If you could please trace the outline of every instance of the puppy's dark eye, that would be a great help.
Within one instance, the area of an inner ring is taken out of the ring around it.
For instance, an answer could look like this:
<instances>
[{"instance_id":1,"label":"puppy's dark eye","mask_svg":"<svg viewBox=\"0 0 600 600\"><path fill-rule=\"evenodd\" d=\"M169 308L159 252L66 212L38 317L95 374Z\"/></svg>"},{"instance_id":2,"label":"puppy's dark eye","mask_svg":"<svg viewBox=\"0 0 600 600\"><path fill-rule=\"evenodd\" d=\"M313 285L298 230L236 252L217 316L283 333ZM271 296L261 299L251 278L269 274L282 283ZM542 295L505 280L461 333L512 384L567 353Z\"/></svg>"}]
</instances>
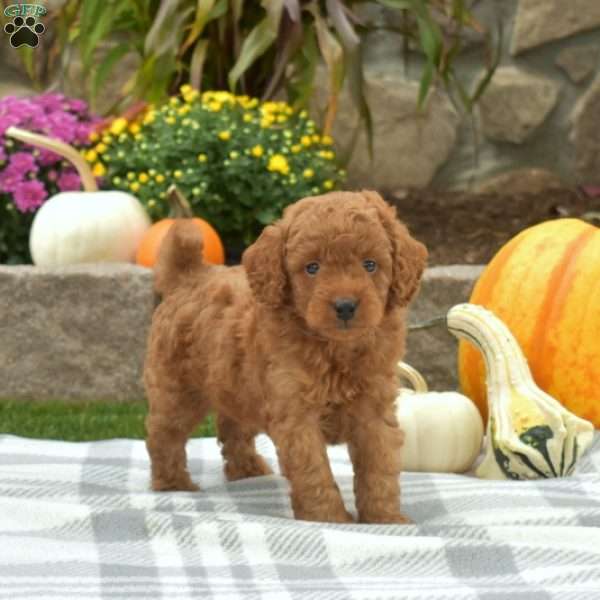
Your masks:
<instances>
[{"instance_id":1,"label":"puppy's dark eye","mask_svg":"<svg viewBox=\"0 0 600 600\"><path fill-rule=\"evenodd\" d=\"M369 260L363 260L363 266L367 272L371 273L375 272L377 268L377 264L375 261L367 259Z\"/></svg>"},{"instance_id":2,"label":"puppy's dark eye","mask_svg":"<svg viewBox=\"0 0 600 600\"><path fill-rule=\"evenodd\" d=\"M320 266L318 262L311 262L306 265L305 268L306 273L312 276L316 275L320 268Z\"/></svg>"}]
</instances>

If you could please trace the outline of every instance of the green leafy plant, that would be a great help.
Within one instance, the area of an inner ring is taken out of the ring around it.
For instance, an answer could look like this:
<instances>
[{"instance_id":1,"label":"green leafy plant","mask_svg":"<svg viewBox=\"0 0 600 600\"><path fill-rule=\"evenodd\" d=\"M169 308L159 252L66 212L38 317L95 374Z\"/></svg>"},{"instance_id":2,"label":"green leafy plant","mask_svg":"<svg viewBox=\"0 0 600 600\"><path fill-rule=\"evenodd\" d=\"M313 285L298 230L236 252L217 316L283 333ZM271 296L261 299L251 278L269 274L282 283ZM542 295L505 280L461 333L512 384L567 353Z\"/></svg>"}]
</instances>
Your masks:
<instances>
[{"instance_id":1,"label":"green leafy plant","mask_svg":"<svg viewBox=\"0 0 600 600\"><path fill-rule=\"evenodd\" d=\"M285 102L263 102L245 95L239 96L220 91L199 93L188 85L181 87L182 96L172 97L162 108L151 108L131 122L121 117L113 121L105 132L94 136L96 145L85 154L97 175L104 175L105 187L130 191L140 199L154 220L168 216L167 188L173 183L184 193L196 214L211 222L229 247L251 243L265 225L277 218L286 205L302 197L321 193L337 188L345 173L337 168L331 138L320 134L305 110L295 111Z\"/></svg>"},{"instance_id":2,"label":"green leafy plant","mask_svg":"<svg viewBox=\"0 0 600 600\"><path fill-rule=\"evenodd\" d=\"M239 0L108 0L101 2L68 0L65 4L48 12L48 29L55 32L46 52L24 53L23 57L29 73L40 79L42 74L50 74L75 52L81 57L92 107L120 60L131 50L139 57L139 67L121 89L118 103L121 108L136 100L160 102L174 92L181 83L188 82L197 89L217 89L246 94L268 100L284 92L294 108L306 106L315 85L316 65L323 60L328 72L328 106L324 119L324 132L330 133L342 85L345 80L369 130L370 116L364 93L363 35L375 28L356 17L355 9L367 3L363 0L265 0L251 2ZM403 25L393 29L404 37L406 50L415 49L424 56L419 103L423 102L436 79L469 111L482 92L494 71L499 55L489 31L476 21L471 10L473 0L375 0L378 4L401 12ZM486 41L481 56L488 72L479 87L469 95L456 73L455 62L463 48L467 31L477 31Z\"/></svg>"}]
</instances>

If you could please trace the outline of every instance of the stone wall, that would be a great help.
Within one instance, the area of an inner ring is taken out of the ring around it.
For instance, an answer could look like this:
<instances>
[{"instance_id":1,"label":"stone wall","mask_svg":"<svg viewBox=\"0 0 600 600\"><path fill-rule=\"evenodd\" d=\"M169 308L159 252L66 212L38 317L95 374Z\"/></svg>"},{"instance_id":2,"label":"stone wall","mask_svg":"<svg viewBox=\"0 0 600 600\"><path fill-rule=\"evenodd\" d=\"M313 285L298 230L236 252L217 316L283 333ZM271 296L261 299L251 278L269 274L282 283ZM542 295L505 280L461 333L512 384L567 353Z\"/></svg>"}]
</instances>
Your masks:
<instances>
[{"instance_id":1,"label":"stone wall","mask_svg":"<svg viewBox=\"0 0 600 600\"><path fill-rule=\"evenodd\" d=\"M538 168L536 185L600 183L600 0L479 0L475 5L475 14L481 22L494 29L499 19L503 25L504 47L501 64L472 119L460 114L442 91L432 94L428 105L421 113L416 110L418 82L423 62L414 52L404 61L402 38L393 32L371 33L366 40L367 93L374 117L375 143L375 162L370 162L363 135L360 139L349 169L352 185L376 187L391 193L405 188L431 185L447 187L472 185L510 170ZM0 96L10 92L25 93L31 90L5 34L0 33ZM481 59L483 44L474 34L458 61L458 75L467 89L473 89L482 76ZM342 100L335 133L341 145L350 139L356 123L356 112L347 100ZM376 4L361 9L361 17L375 22L396 25L397 14ZM324 92L317 93L315 108L323 104ZM120 73L113 81L123 83L126 74ZM502 179L493 185L505 187L506 180Z\"/></svg>"},{"instance_id":2,"label":"stone wall","mask_svg":"<svg viewBox=\"0 0 600 600\"><path fill-rule=\"evenodd\" d=\"M0 265L0 399L130 401L143 399L142 371L146 342L154 305L151 270L136 265L100 263L57 268ZM482 267L453 266L426 269L420 293L410 310L410 322L420 322L445 314L451 306L467 300ZM413 331L408 335L407 360L422 372L432 389L452 389L457 386L456 365L456 341L442 325L432 329Z\"/></svg>"}]
</instances>

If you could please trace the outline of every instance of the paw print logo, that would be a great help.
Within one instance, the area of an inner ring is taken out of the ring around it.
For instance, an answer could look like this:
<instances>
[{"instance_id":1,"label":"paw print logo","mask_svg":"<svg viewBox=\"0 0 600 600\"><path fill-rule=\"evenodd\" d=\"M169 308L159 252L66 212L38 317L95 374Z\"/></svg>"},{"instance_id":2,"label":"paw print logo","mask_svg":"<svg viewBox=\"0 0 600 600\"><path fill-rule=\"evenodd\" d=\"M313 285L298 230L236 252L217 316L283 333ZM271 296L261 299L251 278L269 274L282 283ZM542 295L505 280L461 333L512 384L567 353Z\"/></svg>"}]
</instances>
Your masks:
<instances>
[{"instance_id":1,"label":"paw print logo","mask_svg":"<svg viewBox=\"0 0 600 600\"><path fill-rule=\"evenodd\" d=\"M39 35L45 32L45 27L41 22L36 22L36 17L30 16L24 18L20 16L16 16L12 22L7 23L4 27L4 31L11 36L10 43L12 47L17 48L23 45L29 46L33 48L37 47L39 42Z\"/></svg>"}]
</instances>

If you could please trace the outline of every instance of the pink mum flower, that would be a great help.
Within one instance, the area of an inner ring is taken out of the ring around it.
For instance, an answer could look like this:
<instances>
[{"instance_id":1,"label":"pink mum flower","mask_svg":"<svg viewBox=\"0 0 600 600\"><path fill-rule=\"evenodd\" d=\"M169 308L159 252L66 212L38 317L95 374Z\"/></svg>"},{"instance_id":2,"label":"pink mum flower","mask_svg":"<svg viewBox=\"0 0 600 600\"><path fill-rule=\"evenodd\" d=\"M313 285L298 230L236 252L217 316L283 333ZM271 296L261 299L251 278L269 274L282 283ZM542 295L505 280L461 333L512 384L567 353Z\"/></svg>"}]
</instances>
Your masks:
<instances>
[{"instance_id":1,"label":"pink mum flower","mask_svg":"<svg viewBox=\"0 0 600 600\"><path fill-rule=\"evenodd\" d=\"M10 193L14 192L19 184L23 182L23 174L13 167L9 166L0 171L0 191Z\"/></svg>"},{"instance_id":2,"label":"pink mum flower","mask_svg":"<svg viewBox=\"0 0 600 600\"><path fill-rule=\"evenodd\" d=\"M77 191L81 189L81 181L79 176L76 171L70 170L66 170L62 172L57 181L58 186L61 191Z\"/></svg>"},{"instance_id":3,"label":"pink mum flower","mask_svg":"<svg viewBox=\"0 0 600 600\"><path fill-rule=\"evenodd\" d=\"M14 201L18 209L22 212L34 212L44 201L47 197L48 193L43 184L40 181L34 180L18 184L14 192Z\"/></svg>"},{"instance_id":4,"label":"pink mum flower","mask_svg":"<svg viewBox=\"0 0 600 600\"><path fill-rule=\"evenodd\" d=\"M38 168L35 161L34 157L30 154L26 152L17 152L12 154L10 158L10 166L14 168L16 171L20 171L24 175L30 172L37 172Z\"/></svg>"}]
</instances>

